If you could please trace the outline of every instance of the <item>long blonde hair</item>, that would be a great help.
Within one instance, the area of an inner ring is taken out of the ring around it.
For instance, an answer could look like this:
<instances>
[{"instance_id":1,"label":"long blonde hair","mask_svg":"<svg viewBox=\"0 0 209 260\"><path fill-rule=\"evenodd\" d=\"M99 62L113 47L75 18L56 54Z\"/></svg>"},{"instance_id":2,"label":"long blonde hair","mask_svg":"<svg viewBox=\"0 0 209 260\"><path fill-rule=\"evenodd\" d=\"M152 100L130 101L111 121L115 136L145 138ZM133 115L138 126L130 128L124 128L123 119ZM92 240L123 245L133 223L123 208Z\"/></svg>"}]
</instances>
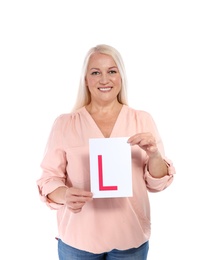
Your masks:
<instances>
[{"instance_id":1,"label":"long blonde hair","mask_svg":"<svg viewBox=\"0 0 209 260\"><path fill-rule=\"evenodd\" d=\"M128 105L127 96L127 82L125 68L122 58L120 54L116 49L111 46L103 44L101 44L94 47L93 47L88 51L84 61L80 78L80 82L78 90L77 97L73 110L74 111L90 103L91 99L91 96L89 91L87 87L86 86L85 79L88 65L91 55L97 52L103 54L109 55L112 57L116 64L118 68L122 81L121 91L119 92L118 97L118 101L122 104Z\"/></svg>"}]
</instances>

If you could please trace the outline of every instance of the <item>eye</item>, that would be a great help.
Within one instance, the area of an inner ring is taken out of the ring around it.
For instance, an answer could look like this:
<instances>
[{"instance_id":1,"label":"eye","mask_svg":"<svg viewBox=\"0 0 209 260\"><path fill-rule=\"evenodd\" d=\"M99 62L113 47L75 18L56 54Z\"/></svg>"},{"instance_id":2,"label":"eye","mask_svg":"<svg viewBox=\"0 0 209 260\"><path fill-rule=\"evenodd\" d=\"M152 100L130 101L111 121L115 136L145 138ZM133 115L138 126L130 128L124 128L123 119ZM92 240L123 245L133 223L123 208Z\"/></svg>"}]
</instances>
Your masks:
<instances>
[{"instance_id":1,"label":"eye","mask_svg":"<svg viewBox=\"0 0 209 260\"><path fill-rule=\"evenodd\" d=\"M109 74L114 74L118 72L115 70L111 70L110 69Z\"/></svg>"},{"instance_id":2,"label":"eye","mask_svg":"<svg viewBox=\"0 0 209 260\"><path fill-rule=\"evenodd\" d=\"M99 75L99 71L94 71L90 74L93 75Z\"/></svg>"}]
</instances>

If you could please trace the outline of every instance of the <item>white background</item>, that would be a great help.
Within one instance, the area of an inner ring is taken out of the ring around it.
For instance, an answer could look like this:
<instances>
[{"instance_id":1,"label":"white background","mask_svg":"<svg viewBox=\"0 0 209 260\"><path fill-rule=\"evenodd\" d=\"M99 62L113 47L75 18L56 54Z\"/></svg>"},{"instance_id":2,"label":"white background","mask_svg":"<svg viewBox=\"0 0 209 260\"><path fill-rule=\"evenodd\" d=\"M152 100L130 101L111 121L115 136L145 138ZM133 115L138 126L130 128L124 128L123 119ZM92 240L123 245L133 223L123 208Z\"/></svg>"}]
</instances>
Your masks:
<instances>
[{"instance_id":1,"label":"white background","mask_svg":"<svg viewBox=\"0 0 209 260\"><path fill-rule=\"evenodd\" d=\"M57 244L54 238L57 233L55 212L46 207L39 199L35 181L41 176L40 164L50 129L54 120L59 114L69 112L74 103L83 59L88 49L96 44L103 43L112 45L120 51L126 65L129 87L129 103L133 108L146 110L153 115L164 142L167 156L174 162L177 172L174 183L166 190L157 194L150 194L152 212L152 234L150 242L149 260L162 260L209 259L208 244L209 220L208 205L208 173L209 126L208 122L209 56L209 14L208 1L198 0L155 1L119 0L98 1L94 0L58 1L51 0L19 1L1 0L0 5L0 113L1 124L0 131L1 202L0 225L1 239L0 259L8 260L12 259L57 260Z\"/></svg>"}]
</instances>

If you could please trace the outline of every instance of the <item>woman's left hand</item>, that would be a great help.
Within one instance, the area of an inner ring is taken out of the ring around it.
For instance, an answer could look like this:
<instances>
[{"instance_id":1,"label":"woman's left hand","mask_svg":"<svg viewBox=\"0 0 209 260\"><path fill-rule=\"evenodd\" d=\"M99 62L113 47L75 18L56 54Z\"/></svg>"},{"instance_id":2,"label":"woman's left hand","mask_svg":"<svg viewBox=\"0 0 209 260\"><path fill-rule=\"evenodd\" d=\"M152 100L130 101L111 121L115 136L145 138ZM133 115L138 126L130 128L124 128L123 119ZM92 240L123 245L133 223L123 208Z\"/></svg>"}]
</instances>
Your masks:
<instances>
[{"instance_id":1,"label":"woman's left hand","mask_svg":"<svg viewBox=\"0 0 209 260\"><path fill-rule=\"evenodd\" d=\"M139 133L132 136L128 139L128 142L131 146L136 145L137 145L144 150L147 154L147 155L151 157L157 155L159 153L158 150L157 146L156 141L152 134L148 132L144 133Z\"/></svg>"}]
</instances>

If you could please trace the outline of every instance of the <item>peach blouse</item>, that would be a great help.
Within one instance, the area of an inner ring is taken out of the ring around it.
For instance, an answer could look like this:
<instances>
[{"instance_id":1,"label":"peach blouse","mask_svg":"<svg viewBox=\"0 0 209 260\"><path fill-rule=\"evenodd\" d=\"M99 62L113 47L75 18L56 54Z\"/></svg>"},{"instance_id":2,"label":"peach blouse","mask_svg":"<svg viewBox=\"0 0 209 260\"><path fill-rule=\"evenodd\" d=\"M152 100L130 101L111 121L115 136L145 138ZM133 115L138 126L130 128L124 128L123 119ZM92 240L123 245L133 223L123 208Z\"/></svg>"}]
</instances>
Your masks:
<instances>
[{"instance_id":1,"label":"peach blouse","mask_svg":"<svg viewBox=\"0 0 209 260\"><path fill-rule=\"evenodd\" d=\"M89 151L88 143L90 138L105 138L85 107L84 107L72 113L60 115L55 121L50 134L43 159L41 164L42 172L41 176L37 182L39 193L42 200L52 209L57 210L57 221L59 237L63 242L76 248L94 253L98 253L107 252L113 249L125 250L130 248L137 247L150 239L150 208L148 192L158 192L163 190L169 186L173 180L175 169L172 162L165 157L163 144L155 124L150 114L144 111L135 110L125 105L123 105L113 129L110 137L129 137L137 133L144 132L151 132L156 138L159 150L167 163L168 167L168 174L162 178L153 178L146 169L146 165L148 158L145 152L136 145L131 147L132 159L133 196L122 198L95 198L91 201L86 203L80 213L73 213L67 209L65 205L61 205L48 201L46 195L61 186L72 186L90 191L90 174Z\"/></svg>"}]
</instances>

